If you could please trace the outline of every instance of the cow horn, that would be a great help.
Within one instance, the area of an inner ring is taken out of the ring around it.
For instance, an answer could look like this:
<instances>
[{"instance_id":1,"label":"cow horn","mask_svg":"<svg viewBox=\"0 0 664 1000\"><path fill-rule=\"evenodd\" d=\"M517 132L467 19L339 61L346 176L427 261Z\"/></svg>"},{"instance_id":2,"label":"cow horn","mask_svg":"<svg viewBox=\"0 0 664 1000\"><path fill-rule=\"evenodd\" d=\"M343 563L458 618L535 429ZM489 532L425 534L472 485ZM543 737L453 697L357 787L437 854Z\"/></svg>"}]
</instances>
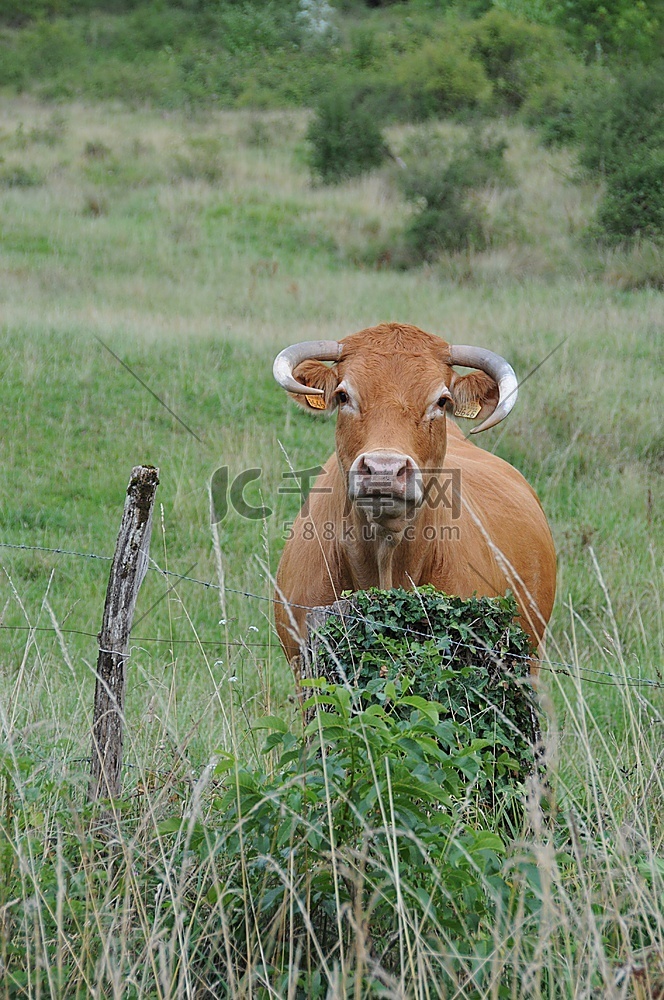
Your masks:
<instances>
[{"instance_id":1,"label":"cow horn","mask_svg":"<svg viewBox=\"0 0 664 1000\"><path fill-rule=\"evenodd\" d=\"M510 364L501 356L486 349L462 345L450 345L449 351L451 364L474 368L486 372L496 381L499 391L499 398L495 410L480 426L472 429L471 433L475 434L494 426L507 416L516 402L518 391L518 382L514 371Z\"/></svg>"},{"instance_id":2,"label":"cow horn","mask_svg":"<svg viewBox=\"0 0 664 1000\"><path fill-rule=\"evenodd\" d=\"M296 343L282 350L277 356L273 365L273 373L276 380L284 389L291 393L312 395L324 395L324 390L318 388L305 386L293 377L293 370L302 362L309 359L314 359L324 361L338 361L342 351L342 344L336 341L325 340Z\"/></svg>"}]
</instances>

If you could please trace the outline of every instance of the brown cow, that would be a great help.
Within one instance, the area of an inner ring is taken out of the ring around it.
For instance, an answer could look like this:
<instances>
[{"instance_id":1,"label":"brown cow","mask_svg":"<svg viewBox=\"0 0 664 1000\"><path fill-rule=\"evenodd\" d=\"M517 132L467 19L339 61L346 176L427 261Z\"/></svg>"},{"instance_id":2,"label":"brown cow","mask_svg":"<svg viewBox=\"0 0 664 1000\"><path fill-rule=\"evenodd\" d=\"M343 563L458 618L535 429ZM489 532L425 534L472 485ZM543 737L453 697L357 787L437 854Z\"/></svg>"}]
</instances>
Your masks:
<instances>
[{"instance_id":1,"label":"brown cow","mask_svg":"<svg viewBox=\"0 0 664 1000\"><path fill-rule=\"evenodd\" d=\"M467 441L447 415L485 418L474 434L503 420L517 399L517 380L507 361L488 350L452 345L413 326L390 323L360 331L339 341L298 343L281 352L274 364L275 377L307 410L329 413L337 409L336 452L326 463L294 525L277 573L276 626L288 659L298 655L308 607L331 604L345 590L433 585L446 593L464 597L503 594L510 588L518 601L522 623L534 641L540 643L554 603L557 561L549 528L537 496L521 474L503 460ZM461 376L452 366L472 367L477 370Z\"/></svg>"}]
</instances>

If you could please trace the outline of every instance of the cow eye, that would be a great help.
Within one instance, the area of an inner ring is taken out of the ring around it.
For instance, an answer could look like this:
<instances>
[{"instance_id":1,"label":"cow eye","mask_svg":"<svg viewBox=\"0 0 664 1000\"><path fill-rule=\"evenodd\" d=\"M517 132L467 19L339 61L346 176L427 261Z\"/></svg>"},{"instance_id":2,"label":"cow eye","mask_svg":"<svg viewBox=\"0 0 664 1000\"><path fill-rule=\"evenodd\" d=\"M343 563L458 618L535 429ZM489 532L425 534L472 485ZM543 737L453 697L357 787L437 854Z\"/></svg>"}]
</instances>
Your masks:
<instances>
[{"instance_id":1,"label":"cow eye","mask_svg":"<svg viewBox=\"0 0 664 1000\"><path fill-rule=\"evenodd\" d=\"M442 395L437 401L437 405L443 410L450 402L450 398L446 395Z\"/></svg>"},{"instance_id":2,"label":"cow eye","mask_svg":"<svg viewBox=\"0 0 664 1000\"><path fill-rule=\"evenodd\" d=\"M348 402L348 397L347 393L342 390L337 393L337 399L340 405L342 405Z\"/></svg>"}]
</instances>

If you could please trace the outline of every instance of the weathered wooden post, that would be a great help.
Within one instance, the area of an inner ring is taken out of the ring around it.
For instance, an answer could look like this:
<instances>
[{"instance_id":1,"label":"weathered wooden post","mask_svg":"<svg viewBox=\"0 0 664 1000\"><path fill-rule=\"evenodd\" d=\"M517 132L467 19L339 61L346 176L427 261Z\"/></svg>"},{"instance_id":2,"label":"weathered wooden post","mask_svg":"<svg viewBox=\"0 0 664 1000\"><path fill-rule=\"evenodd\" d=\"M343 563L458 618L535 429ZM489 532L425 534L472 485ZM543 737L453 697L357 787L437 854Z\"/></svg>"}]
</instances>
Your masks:
<instances>
[{"instance_id":1,"label":"weathered wooden post","mask_svg":"<svg viewBox=\"0 0 664 1000\"><path fill-rule=\"evenodd\" d=\"M92 740L91 772L89 799L107 798L111 799L120 797L125 689L125 663L129 653L129 640L138 592L148 566L153 509L159 470L151 466L136 466L132 471L107 589L102 626L99 636L99 650L97 663Z\"/></svg>"}]
</instances>

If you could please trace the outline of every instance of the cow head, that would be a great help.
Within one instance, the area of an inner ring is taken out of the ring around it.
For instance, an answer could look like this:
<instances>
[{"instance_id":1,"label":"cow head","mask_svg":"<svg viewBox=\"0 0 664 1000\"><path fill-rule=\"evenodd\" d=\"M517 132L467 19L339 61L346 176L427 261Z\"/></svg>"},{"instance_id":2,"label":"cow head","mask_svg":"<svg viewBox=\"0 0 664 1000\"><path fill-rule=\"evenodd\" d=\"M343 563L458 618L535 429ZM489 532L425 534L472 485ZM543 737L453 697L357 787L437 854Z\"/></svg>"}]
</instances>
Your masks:
<instances>
[{"instance_id":1,"label":"cow head","mask_svg":"<svg viewBox=\"0 0 664 1000\"><path fill-rule=\"evenodd\" d=\"M428 470L443 468L447 443L446 413L483 420L473 434L495 425L507 415L516 401L517 381L511 366L501 357L484 349L451 345L415 327L396 324L385 324L353 334L343 340L298 343L280 352L274 363L275 378L305 408L316 413L337 411L336 450L350 502L363 509L367 517L385 530L397 533L422 503ZM463 376L454 371L454 364L477 369Z\"/></svg>"}]
</instances>

